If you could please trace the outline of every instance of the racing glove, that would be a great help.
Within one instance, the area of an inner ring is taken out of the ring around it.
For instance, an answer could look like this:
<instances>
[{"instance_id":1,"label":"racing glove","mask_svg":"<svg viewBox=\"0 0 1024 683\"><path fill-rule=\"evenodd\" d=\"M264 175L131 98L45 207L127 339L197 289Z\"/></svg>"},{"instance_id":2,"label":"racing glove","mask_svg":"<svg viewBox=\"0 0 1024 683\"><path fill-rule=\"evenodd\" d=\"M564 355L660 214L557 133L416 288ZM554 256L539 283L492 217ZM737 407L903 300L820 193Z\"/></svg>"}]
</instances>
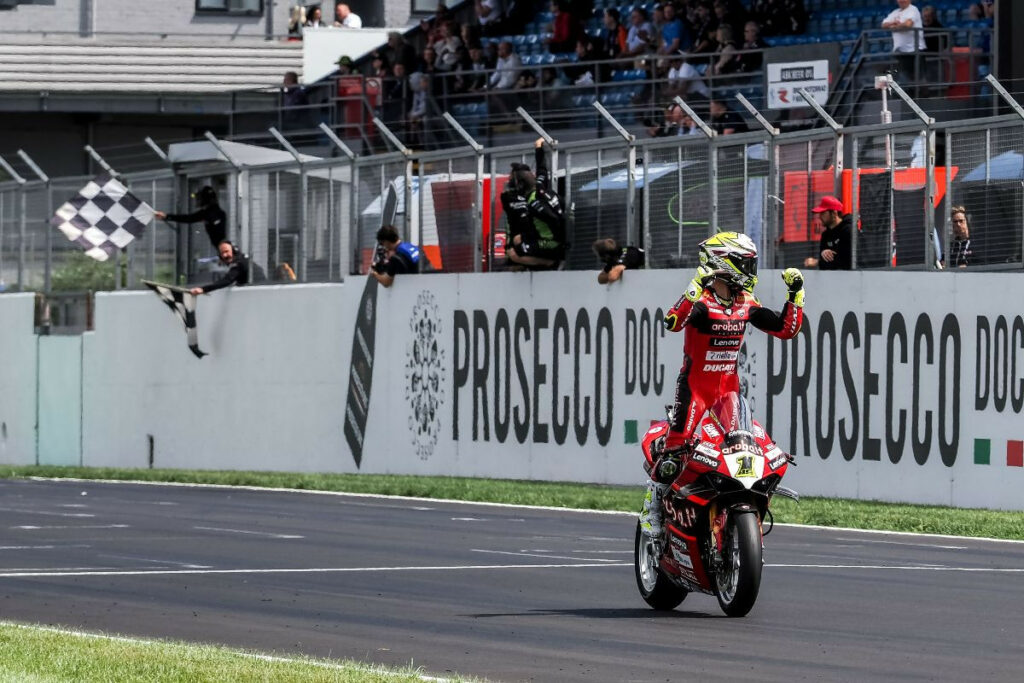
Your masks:
<instances>
[{"instance_id":1,"label":"racing glove","mask_svg":"<svg viewBox=\"0 0 1024 683\"><path fill-rule=\"evenodd\" d=\"M692 302L696 302L700 297L704 289L709 286L714 277L714 271L710 268L701 264L698 268L685 293L685 297Z\"/></svg>"},{"instance_id":2,"label":"racing glove","mask_svg":"<svg viewBox=\"0 0 1024 683\"><path fill-rule=\"evenodd\" d=\"M781 275L788 288L788 299L795 307L802 308L804 305L805 294L804 289L804 280L801 271L795 268L787 268Z\"/></svg>"}]
</instances>

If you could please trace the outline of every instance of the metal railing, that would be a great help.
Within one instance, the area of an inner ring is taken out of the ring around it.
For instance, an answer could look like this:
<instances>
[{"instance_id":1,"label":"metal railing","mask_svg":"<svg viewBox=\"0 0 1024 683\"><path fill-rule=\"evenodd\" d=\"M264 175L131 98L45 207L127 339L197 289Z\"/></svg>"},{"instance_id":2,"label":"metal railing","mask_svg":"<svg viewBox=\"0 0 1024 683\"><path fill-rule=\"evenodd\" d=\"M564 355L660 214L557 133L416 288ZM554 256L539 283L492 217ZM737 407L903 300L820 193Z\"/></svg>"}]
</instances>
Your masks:
<instances>
[{"instance_id":1,"label":"metal railing","mask_svg":"<svg viewBox=\"0 0 1024 683\"><path fill-rule=\"evenodd\" d=\"M698 242L718 229L748 232L761 247L763 267L803 266L807 258L817 256L821 229L810 210L824 194L841 197L855 224L855 268L936 269L954 239L948 209L965 204L971 227L971 268L1010 270L1024 267L1024 112L993 77L986 81L1015 113L982 119L936 122L893 81L885 91L913 113L907 121L842 127L817 106L823 127L780 133L740 94L736 107L749 109L749 133L717 135L683 99L675 100L698 120L697 134L649 138L617 120L616 114L596 101L589 110L612 134L562 142L524 109L514 111L524 131L521 141L501 146L487 146L448 113L440 117L454 143L435 150L412 149L378 117L370 122L392 149L371 154L356 154L325 125L316 133L333 153L256 166L217 161L122 175L134 193L158 208L187 208L186 193L201 183L220 182L231 235L270 281L290 282L289 269L300 282L338 281L367 271L387 189L393 183L398 193L396 224L404 238L421 245L435 269L450 273L498 270L504 262L504 226L500 198L511 162L533 163L533 138L545 137L554 180L569 212L566 268L587 270L598 265L589 245L604 237L647 246L649 268L693 267ZM73 290L93 264L48 224L54 208L75 194L88 177L49 178L25 156L2 162L12 180L0 182L0 290L51 292ZM175 230L156 222L87 288L136 287L142 278L181 282L203 280L214 254L199 226ZM295 152L288 135L274 129L280 146Z\"/></svg>"}]
</instances>

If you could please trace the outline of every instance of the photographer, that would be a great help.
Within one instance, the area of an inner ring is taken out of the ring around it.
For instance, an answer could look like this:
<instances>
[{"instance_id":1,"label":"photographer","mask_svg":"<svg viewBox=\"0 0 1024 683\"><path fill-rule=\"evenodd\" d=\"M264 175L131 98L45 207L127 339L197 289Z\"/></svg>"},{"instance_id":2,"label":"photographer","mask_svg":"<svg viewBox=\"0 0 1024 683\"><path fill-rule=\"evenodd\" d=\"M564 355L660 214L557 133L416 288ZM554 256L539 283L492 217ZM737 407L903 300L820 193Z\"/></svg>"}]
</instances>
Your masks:
<instances>
[{"instance_id":1,"label":"photographer","mask_svg":"<svg viewBox=\"0 0 1024 683\"><path fill-rule=\"evenodd\" d=\"M530 269L555 269L564 258L565 250L565 219L561 203L557 195L550 187L550 173L546 165L543 139L538 139L535 144L535 174L526 164L514 163L505 189L501 195L501 202L508 221L508 232L512 247L507 257L515 263Z\"/></svg>"},{"instance_id":2,"label":"photographer","mask_svg":"<svg viewBox=\"0 0 1024 683\"><path fill-rule=\"evenodd\" d=\"M378 230L376 237L378 243L371 268L370 273L383 287L390 287L394 281L396 275L402 273L419 273L421 256L419 248L411 243L400 241L397 230L392 226L384 226Z\"/></svg>"}]
</instances>

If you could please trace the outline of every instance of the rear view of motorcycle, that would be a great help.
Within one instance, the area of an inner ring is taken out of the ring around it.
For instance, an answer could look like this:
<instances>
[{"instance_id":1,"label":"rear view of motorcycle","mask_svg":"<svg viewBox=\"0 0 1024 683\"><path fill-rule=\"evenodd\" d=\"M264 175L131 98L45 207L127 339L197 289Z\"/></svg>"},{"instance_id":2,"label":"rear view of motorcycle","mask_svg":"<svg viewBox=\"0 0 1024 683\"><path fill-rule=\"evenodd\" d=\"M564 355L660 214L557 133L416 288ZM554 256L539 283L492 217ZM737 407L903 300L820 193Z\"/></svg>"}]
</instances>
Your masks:
<instances>
[{"instance_id":1,"label":"rear view of motorcycle","mask_svg":"<svg viewBox=\"0 0 1024 683\"><path fill-rule=\"evenodd\" d=\"M639 521L636 530L634 560L637 585L644 600L656 610L672 610L692 591L715 595L726 616L744 617L754 606L760 589L763 560L763 537L771 528L770 501L775 494L797 499L796 493L780 485L792 458L774 443L760 424L753 420L747 403L736 391L723 394L704 415L694 435L692 449L668 491L661 499L663 532L659 537L642 533ZM668 431L668 422L659 422L647 432L641 445L649 465L653 465L652 445Z\"/></svg>"}]
</instances>

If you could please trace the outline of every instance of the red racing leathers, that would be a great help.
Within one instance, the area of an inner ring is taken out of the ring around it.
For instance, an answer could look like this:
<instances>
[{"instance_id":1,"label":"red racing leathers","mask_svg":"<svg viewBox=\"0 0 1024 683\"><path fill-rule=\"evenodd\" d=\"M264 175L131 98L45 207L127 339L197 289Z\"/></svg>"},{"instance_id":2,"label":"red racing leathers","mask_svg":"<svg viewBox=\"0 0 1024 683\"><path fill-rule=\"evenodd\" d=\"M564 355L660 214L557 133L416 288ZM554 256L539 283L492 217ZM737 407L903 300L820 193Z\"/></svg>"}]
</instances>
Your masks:
<instances>
[{"instance_id":1,"label":"red racing leathers","mask_svg":"<svg viewBox=\"0 0 1024 683\"><path fill-rule=\"evenodd\" d=\"M664 451L669 452L686 444L706 409L725 391L740 391L737 369L738 356L748 322L763 331L782 339L793 339L802 325L803 308L787 300L781 314L763 307L753 295L743 289L735 293L732 302L722 302L710 288L702 288L694 280L688 290L666 314L664 322L667 329L674 332L685 330L683 345L683 362L677 381L674 408L669 432L665 440Z\"/></svg>"}]
</instances>

